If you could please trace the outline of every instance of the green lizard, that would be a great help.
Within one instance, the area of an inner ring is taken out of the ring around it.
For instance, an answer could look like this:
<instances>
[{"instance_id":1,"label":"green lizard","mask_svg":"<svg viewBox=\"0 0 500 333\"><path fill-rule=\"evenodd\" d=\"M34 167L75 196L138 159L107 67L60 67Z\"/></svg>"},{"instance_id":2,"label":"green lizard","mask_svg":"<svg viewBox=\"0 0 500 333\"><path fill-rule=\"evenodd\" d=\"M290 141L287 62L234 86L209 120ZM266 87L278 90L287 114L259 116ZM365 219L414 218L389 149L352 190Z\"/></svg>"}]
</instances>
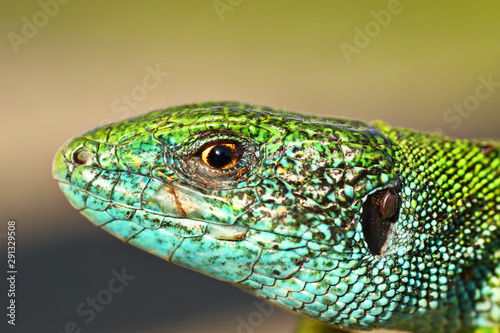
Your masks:
<instances>
[{"instance_id":1,"label":"green lizard","mask_svg":"<svg viewBox=\"0 0 500 333\"><path fill-rule=\"evenodd\" d=\"M259 106L228 102L212 102L174 107L98 128L67 142L56 155L53 166L53 175L71 204L96 225L124 241L167 260L239 286L260 297L306 317L297 332L337 332L343 329L369 330L382 327L417 332L498 332L500 317L500 144L496 141L474 141L451 139L441 135L391 127L381 122L365 123L358 121L300 115Z\"/></svg>"}]
</instances>

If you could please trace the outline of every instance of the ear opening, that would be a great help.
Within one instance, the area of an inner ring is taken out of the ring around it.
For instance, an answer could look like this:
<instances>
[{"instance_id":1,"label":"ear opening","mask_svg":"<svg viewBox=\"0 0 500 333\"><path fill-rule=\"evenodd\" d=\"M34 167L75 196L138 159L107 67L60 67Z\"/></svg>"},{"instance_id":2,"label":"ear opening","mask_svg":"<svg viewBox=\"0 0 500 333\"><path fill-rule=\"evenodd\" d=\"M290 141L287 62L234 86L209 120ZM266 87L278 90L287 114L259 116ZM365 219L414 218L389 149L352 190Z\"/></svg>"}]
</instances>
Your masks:
<instances>
[{"instance_id":1,"label":"ear opening","mask_svg":"<svg viewBox=\"0 0 500 333\"><path fill-rule=\"evenodd\" d=\"M374 255L384 255L390 248L394 224L399 217L400 197L395 187L382 190L378 191L368 196L362 207L361 221L364 238L370 252Z\"/></svg>"}]
</instances>

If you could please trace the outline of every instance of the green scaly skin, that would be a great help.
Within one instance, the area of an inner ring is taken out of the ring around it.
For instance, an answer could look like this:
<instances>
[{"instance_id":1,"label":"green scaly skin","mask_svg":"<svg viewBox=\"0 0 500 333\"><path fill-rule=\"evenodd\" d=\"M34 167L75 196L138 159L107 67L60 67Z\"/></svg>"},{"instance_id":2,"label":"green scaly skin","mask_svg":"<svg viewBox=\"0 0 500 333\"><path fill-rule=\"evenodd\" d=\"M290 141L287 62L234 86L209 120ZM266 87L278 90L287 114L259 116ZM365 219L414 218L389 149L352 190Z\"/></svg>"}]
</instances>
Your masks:
<instances>
[{"instance_id":1,"label":"green scaly skin","mask_svg":"<svg viewBox=\"0 0 500 333\"><path fill-rule=\"evenodd\" d=\"M342 329L368 330L381 327L416 332L497 332L500 319L500 143L496 141L472 141L451 139L441 135L391 127L381 122L370 124L351 120L305 116L252 105L229 102L211 102L174 107L98 128L68 142L57 153L53 166L53 174L70 203L92 222L120 239L167 260L239 286L280 306L313 319L302 322L297 332L338 332ZM220 142L236 144L240 152L234 166L224 169L205 162L203 152Z\"/></svg>"}]
</instances>

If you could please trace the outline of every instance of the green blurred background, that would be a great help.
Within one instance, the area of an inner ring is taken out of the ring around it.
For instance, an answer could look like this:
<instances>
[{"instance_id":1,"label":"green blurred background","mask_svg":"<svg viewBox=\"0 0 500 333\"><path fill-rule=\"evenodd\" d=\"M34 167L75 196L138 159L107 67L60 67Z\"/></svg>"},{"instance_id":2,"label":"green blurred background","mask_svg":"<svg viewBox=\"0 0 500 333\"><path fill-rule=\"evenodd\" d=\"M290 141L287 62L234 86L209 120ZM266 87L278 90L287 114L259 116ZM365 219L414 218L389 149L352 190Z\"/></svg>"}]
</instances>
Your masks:
<instances>
[{"instance_id":1,"label":"green blurred background","mask_svg":"<svg viewBox=\"0 0 500 333\"><path fill-rule=\"evenodd\" d=\"M18 324L9 330L20 332L63 332L67 322L75 321L83 332L245 332L240 319L248 321L257 309L252 297L231 286L162 261L122 243L94 227L69 206L51 177L51 160L58 147L69 138L106 122L113 122L151 110L186 103L211 100L238 100L298 112L372 120L381 119L393 125L435 131L458 137L500 137L500 1L373 1L357 2L335 1L268 1L232 0L160 1L23 1L3 0L0 6L0 73L1 139L0 207L2 226L0 230L2 270L5 266L6 224L10 218L17 221L18 271ZM122 269L137 277L88 323L74 311L78 305L107 286L113 269ZM293 324L293 316L278 309L261 323L249 326L252 332L289 332ZM158 73L155 88L143 89L145 77L155 69ZM6 285L0 284L1 305L6 305ZM466 108L459 114L457 107L465 103ZM124 100L126 95L131 95L129 105Z\"/></svg>"}]
</instances>

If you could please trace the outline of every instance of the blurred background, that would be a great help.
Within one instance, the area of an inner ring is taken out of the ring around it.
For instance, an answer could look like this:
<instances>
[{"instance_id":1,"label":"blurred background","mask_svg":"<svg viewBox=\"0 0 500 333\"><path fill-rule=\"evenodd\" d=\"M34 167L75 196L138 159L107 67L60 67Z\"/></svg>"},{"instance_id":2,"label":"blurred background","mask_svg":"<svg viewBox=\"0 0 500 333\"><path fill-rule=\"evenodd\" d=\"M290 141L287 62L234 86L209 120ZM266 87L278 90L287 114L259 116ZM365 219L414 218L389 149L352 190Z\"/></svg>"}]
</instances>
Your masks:
<instances>
[{"instance_id":1,"label":"blurred background","mask_svg":"<svg viewBox=\"0 0 500 333\"><path fill-rule=\"evenodd\" d=\"M58 147L71 137L105 123L114 122L152 110L187 103L211 100L234 100L266 105L297 112L371 120L381 119L393 125L444 133L451 136L500 138L500 2L413 1L401 0L359 2L327 1L306 2L247 0L147 1L2 0L0 7L0 134L1 169L0 176L0 265L6 276L7 221L15 219L17 230L17 314L15 327L6 324L7 284L3 277L0 284L1 331L27 332L127 332L290 332L296 317L278 309L269 313L257 305L254 298L232 286L170 264L123 243L95 227L68 205L51 176L51 161ZM133 279L103 307L83 315L78 310L89 309L89 299L104 295L114 274L123 270Z\"/></svg>"}]
</instances>

